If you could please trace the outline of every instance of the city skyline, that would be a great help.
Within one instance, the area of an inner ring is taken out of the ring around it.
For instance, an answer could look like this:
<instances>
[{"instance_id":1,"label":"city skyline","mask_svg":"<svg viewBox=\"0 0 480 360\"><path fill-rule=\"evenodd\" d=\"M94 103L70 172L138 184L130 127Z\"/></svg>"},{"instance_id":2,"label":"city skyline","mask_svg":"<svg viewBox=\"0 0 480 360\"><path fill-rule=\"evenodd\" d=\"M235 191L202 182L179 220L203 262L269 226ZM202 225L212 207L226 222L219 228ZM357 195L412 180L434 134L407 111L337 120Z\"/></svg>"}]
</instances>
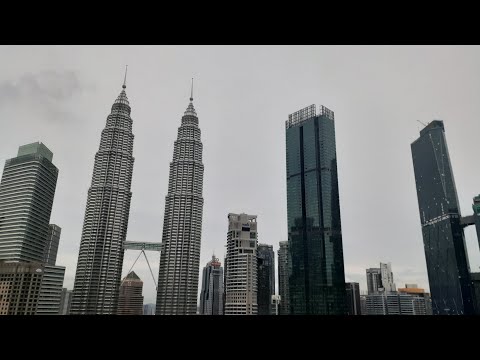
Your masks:
<instances>
[{"instance_id":1,"label":"city skyline","mask_svg":"<svg viewBox=\"0 0 480 360\"><path fill-rule=\"evenodd\" d=\"M278 242L287 240L284 123L289 114L312 103L323 104L335 111L339 186L346 282L359 282L361 292L366 291L365 269L382 261L394 263L396 284L415 282L429 291L409 145L418 137L421 126L416 121L443 120L448 128L448 141L462 213L470 214L472 197L480 192L475 182L478 173L471 164L468 145L473 143L480 127L475 120L480 116L474 101L480 90L474 80L479 71L473 66L480 58L479 47L275 47L105 47L3 47L1 63L8 71L0 77L0 115L3 120L0 135L0 162L13 157L19 145L39 141L46 143L55 156L60 175L50 223L62 226L62 237L58 251L58 263L67 267L64 287L72 289L84 212L95 152L108 110L123 79L123 65L129 64L129 97L135 104L135 166L132 182L132 201L127 240L161 242L164 199L167 193L168 172L179 115L184 111L191 77L195 78L196 109L201 115L202 139L205 149L204 208L200 264L207 263L213 251L223 260L225 236L224 214L238 210L257 215L261 226L259 237L278 251ZM465 230L471 270L475 272L480 265L475 228ZM145 302L155 302L155 291L147 265L139 262L133 270L145 281ZM239 162L233 160L240 155L249 162L255 176L237 171ZM122 279L138 252L125 253ZM150 261L157 277L159 257L155 252ZM231 191L231 184L245 186L246 192ZM87 66L89 56L98 57L98 64ZM25 53L35 52L39 65Z\"/></svg>"}]
</instances>

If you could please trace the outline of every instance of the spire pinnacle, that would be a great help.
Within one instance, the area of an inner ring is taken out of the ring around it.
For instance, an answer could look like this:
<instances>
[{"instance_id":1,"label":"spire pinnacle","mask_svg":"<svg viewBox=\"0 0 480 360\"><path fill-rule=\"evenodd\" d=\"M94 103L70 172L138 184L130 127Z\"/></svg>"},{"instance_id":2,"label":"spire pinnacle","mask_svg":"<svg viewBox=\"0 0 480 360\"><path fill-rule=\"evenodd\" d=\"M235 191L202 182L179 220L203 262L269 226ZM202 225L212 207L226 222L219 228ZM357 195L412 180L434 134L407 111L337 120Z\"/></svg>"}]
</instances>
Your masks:
<instances>
[{"instance_id":1,"label":"spire pinnacle","mask_svg":"<svg viewBox=\"0 0 480 360\"><path fill-rule=\"evenodd\" d=\"M192 79L191 90L191 94L190 101L193 101L193 77Z\"/></svg>"},{"instance_id":2,"label":"spire pinnacle","mask_svg":"<svg viewBox=\"0 0 480 360\"><path fill-rule=\"evenodd\" d=\"M122 86L123 89L127 88L126 87L126 81L127 73L128 65L126 65L124 80L124 82Z\"/></svg>"}]
</instances>

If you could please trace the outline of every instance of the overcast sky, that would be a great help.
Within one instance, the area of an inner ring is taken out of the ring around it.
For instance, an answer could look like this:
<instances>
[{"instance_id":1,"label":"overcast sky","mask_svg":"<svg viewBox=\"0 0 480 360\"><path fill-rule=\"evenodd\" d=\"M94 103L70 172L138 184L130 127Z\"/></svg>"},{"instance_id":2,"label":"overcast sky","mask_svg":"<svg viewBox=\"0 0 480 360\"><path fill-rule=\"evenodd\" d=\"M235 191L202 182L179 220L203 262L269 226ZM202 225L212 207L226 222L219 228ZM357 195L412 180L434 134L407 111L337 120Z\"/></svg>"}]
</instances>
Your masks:
<instances>
[{"instance_id":1,"label":"overcast sky","mask_svg":"<svg viewBox=\"0 0 480 360\"><path fill-rule=\"evenodd\" d=\"M1 46L0 56L0 162L15 156L20 145L41 140L54 154L53 163L60 169L51 221L62 228L57 264L66 266L65 287L72 290L87 196L100 137L113 102L121 90L125 64L128 64L127 93L132 109L135 160L133 176L132 199L127 240L161 242L169 166L173 155L173 144L190 95L190 78L195 77L194 104L198 114L204 148L204 196L201 269L214 253L224 262L228 212L242 212L258 215L259 242L273 244L276 253L279 241L287 240L285 145L285 121L290 113L312 104L323 105L335 112L339 186L346 281L358 281L362 292L366 289L365 268L378 266L380 262L391 262L396 284L415 283L428 289L428 284L410 147L422 127L417 121L443 120L463 216L471 213L472 197L480 193L476 148L480 131L480 48L476 46ZM155 287L146 262L141 258L133 268L144 282L145 303L156 302ZM467 229L466 235L472 272L479 270L480 258L475 229ZM130 250L125 256L123 275L130 269L139 252ZM155 279L158 275L159 254L148 252Z\"/></svg>"}]
</instances>

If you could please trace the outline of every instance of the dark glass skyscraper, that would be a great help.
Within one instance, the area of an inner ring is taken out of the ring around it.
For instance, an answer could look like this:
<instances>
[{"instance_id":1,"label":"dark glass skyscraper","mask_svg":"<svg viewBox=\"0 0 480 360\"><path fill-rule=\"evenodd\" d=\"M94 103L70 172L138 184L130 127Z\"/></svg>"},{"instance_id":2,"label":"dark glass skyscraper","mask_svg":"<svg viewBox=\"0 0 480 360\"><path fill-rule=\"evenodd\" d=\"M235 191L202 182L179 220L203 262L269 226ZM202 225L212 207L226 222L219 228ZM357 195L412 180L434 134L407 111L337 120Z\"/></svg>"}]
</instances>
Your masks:
<instances>
[{"instance_id":1,"label":"dark glass skyscraper","mask_svg":"<svg viewBox=\"0 0 480 360\"><path fill-rule=\"evenodd\" d=\"M272 308L271 304L272 302L272 295L275 295L275 257L272 245L263 244L259 244L257 248L257 258L258 262L257 269L257 293L258 315L270 315Z\"/></svg>"},{"instance_id":2,"label":"dark glass skyscraper","mask_svg":"<svg viewBox=\"0 0 480 360\"><path fill-rule=\"evenodd\" d=\"M320 114L316 114L315 104L290 115L286 123L287 193L288 237L292 268L289 281L290 291L290 308L292 314L345 314L345 284L337 169L334 121L334 113L323 106L320 107Z\"/></svg>"},{"instance_id":3,"label":"dark glass skyscraper","mask_svg":"<svg viewBox=\"0 0 480 360\"><path fill-rule=\"evenodd\" d=\"M290 310L289 301L290 298L289 293L289 274L291 270L291 264L288 246L288 241L279 241L278 260L278 267L279 289L280 300L279 311L279 315L286 315L290 314Z\"/></svg>"},{"instance_id":4,"label":"dark glass skyscraper","mask_svg":"<svg viewBox=\"0 0 480 360\"><path fill-rule=\"evenodd\" d=\"M417 194L429 282L432 299L433 314L472 314L474 310L473 296L469 272L468 256L466 250L463 228L460 223L461 217L453 174L446 141L443 120L434 120L420 131L420 137L411 144Z\"/></svg>"},{"instance_id":5,"label":"dark glass skyscraper","mask_svg":"<svg viewBox=\"0 0 480 360\"><path fill-rule=\"evenodd\" d=\"M131 109L125 90L126 84L111 107L111 113L107 116L106 126L102 132L99 149L95 156L95 160L91 185L89 189L75 279L71 310L71 314L116 314L124 255L124 243L126 239L131 198L131 185L134 161L133 154L133 141Z\"/></svg>"},{"instance_id":6,"label":"dark glass skyscraper","mask_svg":"<svg viewBox=\"0 0 480 360\"><path fill-rule=\"evenodd\" d=\"M223 269L218 258L213 255L212 260L207 263L203 270L202 285L200 296L200 305L199 314L204 315L223 315L223 309L224 288L223 281Z\"/></svg>"}]
</instances>

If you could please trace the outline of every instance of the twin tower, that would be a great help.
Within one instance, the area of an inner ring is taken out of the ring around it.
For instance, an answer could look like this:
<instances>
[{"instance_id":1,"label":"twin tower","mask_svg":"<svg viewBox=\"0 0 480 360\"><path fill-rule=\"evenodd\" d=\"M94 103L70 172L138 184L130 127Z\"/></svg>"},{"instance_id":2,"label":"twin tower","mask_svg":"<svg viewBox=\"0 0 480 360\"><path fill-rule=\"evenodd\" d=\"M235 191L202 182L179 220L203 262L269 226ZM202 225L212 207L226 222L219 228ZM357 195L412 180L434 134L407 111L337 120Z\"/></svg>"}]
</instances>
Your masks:
<instances>
[{"instance_id":1,"label":"twin tower","mask_svg":"<svg viewBox=\"0 0 480 360\"><path fill-rule=\"evenodd\" d=\"M125 90L126 86L124 82L123 88L113 105L102 134L99 149L96 154L91 185L89 189L75 279L71 310L71 314L116 314L124 254L132 192L131 187L134 160L131 109ZM196 314L197 304L203 201L202 195L204 166L202 162L202 152L201 133L196 112L193 105L193 82L192 93L189 104L182 118L174 146L173 160L170 164L168 192L166 197L157 296L156 315L181 315Z\"/></svg>"}]
</instances>

